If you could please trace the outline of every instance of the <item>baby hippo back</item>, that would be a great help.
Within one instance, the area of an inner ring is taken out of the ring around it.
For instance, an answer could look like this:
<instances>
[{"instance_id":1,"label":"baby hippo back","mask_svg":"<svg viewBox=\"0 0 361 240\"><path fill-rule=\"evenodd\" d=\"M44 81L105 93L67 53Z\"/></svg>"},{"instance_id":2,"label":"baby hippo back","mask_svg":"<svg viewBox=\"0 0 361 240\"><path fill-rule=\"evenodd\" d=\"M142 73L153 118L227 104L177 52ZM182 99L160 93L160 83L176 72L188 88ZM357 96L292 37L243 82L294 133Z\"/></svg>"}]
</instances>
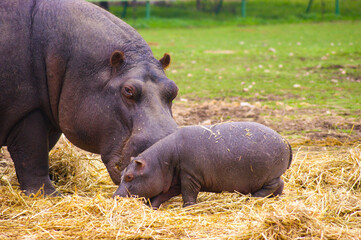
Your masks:
<instances>
[{"instance_id":1,"label":"baby hippo back","mask_svg":"<svg viewBox=\"0 0 361 240\"><path fill-rule=\"evenodd\" d=\"M252 122L232 122L209 126L195 126L185 127L179 130L178 135L179 152L182 175L186 175L199 182L201 186L201 191L217 192L226 191L237 191L244 194L253 193L262 188L264 184L272 180L280 177L290 165L292 156L290 147L287 141L282 138L278 133L263 125Z\"/></svg>"}]
</instances>

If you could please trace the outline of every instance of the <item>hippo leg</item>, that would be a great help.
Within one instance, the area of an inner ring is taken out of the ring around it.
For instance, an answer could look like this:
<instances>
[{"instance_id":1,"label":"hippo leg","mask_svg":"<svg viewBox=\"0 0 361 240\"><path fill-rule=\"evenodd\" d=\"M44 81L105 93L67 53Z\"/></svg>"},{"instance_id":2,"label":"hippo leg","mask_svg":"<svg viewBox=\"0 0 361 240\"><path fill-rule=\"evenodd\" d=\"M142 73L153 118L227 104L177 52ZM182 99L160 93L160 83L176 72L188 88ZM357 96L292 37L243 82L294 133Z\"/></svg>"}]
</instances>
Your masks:
<instances>
[{"instance_id":1,"label":"hippo leg","mask_svg":"<svg viewBox=\"0 0 361 240\"><path fill-rule=\"evenodd\" d=\"M284 186L284 184L283 180L281 180L281 184L278 189L274 192L273 192L271 197L278 196L282 194Z\"/></svg>"},{"instance_id":2,"label":"hippo leg","mask_svg":"<svg viewBox=\"0 0 361 240\"><path fill-rule=\"evenodd\" d=\"M50 130L48 135L49 145L49 151L55 146L59 139L62 133L54 129L55 130Z\"/></svg>"},{"instance_id":3,"label":"hippo leg","mask_svg":"<svg viewBox=\"0 0 361 240\"><path fill-rule=\"evenodd\" d=\"M189 176L181 176L181 190L183 201L183 207L185 207L196 204L196 200L199 192L201 188L201 185Z\"/></svg>"},{"instance_id":4,"label":"hippo leg","mask_svg":"<svg viewBox=\"0 0 361 240\"><path fill-rule=\"evenodd\" d=\"M283 180L279 177L274 179L273 179L265 184L261 189L253 193L252 194L253 197L265 197L269 196L272 197L276 196L281 195L283 190L284 184Z\"/></svg>"},{"instance_id":5,"label":"hippo leg","mask_svg":"<svg viewBox=\"0 0 361 240\"><path fill-rule=\"evenodd\" d=\"M151 205L153 209L157 209L159 208L161 204L175 196L181 194L181 190L180 185L174 185L176 186L172 186L168 191L169 192L163 193L151 199Z\"/></svg>"},{"instance_id":6,"label":"hippo leg","mask_svg":"<svg viewBox=\"0 0 361 240\"><path fill-rule=\"evenodd\" d=\"M29 195L37 193L42 188L42 193L49 195L56 193L55 189L51 183L49 176L48 153L49 145L48 141L49 133L49 126L50 124L48 120L38 109L30 113L15 126L11 131L8 137L7 142L8 149L14 162L17 177L20 184L20 188L25 191L25 194Z\"/></svg>"}]
</instances>

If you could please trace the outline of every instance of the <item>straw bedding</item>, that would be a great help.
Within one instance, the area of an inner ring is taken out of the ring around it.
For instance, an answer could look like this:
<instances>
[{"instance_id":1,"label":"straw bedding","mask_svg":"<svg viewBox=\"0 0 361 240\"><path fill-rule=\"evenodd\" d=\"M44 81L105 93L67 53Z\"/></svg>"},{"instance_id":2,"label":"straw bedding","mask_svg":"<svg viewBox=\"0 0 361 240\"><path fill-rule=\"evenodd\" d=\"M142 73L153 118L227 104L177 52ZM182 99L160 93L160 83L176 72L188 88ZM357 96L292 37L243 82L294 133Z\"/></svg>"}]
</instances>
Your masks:
<instances>
[{"instance_id":1,"label":"straw bedding","mask_svg":"<svg viewBox=\"0 0 361 240\"><path fill-rule=\"evenodd\" d=\"M283 176L285 183L284 195L271 199L252 198L235 193L214 194L210 193L200 193L197 205L186 208L181 208L182 202L181 197L177 197L167 202L157 211L150 209L139 199L111 199L112 194L116 189L109 177L104 166L97 156L84 152L74 147L64 139L63 143L51 152L51 175L57 188L64 196L60 197L44 198L40 196L29 198L20 193L13 166L5 149L0 150L0 239L116 239L173 239L184 238L197 239L201 238L210 239L304 239L361 239L361 143L348 146L307 146L297 143L294 147L294 159L290 169Z\"/></svg>"}]
</instances>

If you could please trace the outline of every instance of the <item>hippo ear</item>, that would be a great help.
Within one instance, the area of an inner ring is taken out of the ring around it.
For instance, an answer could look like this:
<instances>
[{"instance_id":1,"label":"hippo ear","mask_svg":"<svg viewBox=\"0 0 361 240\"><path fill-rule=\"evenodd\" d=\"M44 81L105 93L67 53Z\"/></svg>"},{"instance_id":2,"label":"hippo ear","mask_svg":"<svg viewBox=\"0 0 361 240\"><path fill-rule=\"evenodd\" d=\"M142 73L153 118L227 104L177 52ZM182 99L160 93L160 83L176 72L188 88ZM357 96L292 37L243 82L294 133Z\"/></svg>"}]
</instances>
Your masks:
<instances>
[{"instance_id":1,"label":"hippo ear","mask_svg":"<svg viewBox=\"0 0 361 240\"><path fill-rule=\"evenodd\" d=\"M117 50L113 52L111 56L110 61L111 66L116 67L120 66L124 61L125 60L124 55L125 54L121 51Z\"/></svg>"},{"instance_id":2,"label":"hippo ear","mask_svg":"<svg viewBox=\"0 0 361 240\"><path fill-rule=\"evenodd\" d=\"M138 168L143 169L145 166L145 161L142 159L138 159L134 160L137 165Z\"/></svg>"},{"instance_id":3,"label":"hippo ear","mask_svg":"<svg viewBox=\"0 0 361 240\"><path fill-rule=\"evenodd\" d=\"M169 54L167 53L165 53L163 57L159 60L162 65L163 69L167 69L165 68L169 67L171 60L171 58Z\"/></svg>"}]
</instances>

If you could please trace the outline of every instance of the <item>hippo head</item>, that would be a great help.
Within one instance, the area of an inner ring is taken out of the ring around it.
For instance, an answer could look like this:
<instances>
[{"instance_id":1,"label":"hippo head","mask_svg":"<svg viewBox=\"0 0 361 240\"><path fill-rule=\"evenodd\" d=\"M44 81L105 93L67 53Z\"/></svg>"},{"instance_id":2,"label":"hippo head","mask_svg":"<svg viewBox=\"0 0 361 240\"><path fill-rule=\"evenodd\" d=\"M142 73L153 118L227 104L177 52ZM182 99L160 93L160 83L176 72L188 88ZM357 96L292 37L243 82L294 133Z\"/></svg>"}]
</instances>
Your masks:
<instances>
[{"instance_id":1,"label":"hippo head","mask_svg":"<svg viewBox=\"0 0 361 240\"><path fill-rule=\"evenodd\" d=\"M122 197L130 197L132 196L143 197L147 199L150 199L157 196L163 192L164 184L164 180L162 177L162 173L160 168L153 168L149 166L146 160L140 157L136 157L138 158L133 159L123 172L120 185L114 194L113 197L117 196Z\"/></svg>"},{"instance_id":2,"label":"hippo head","mask_svg":"<svg viewBox=\"0 0 361 240\"><path fill-rule=\"evenodd\" d=\"M170 56L166 53L160 60L156 60L148 50L142 52L138 49L112 50L102 65L89 63L93 68L85 67L89 72L84 73L77 70L79 78L83 79L84 75L88 77L87 81L65 81L59 102L59 125L61 130L73 144L85 150L100 154L114 183L119 185L122 170L128 165L132 156L136 156L160 139L175 131L177 126L172 116L171 108L173 99L177 96L178 89L175 83L166 77L164 70L170 63ZM78 75L72 73L73 77Z\"/></svg>"}]
</instances>

